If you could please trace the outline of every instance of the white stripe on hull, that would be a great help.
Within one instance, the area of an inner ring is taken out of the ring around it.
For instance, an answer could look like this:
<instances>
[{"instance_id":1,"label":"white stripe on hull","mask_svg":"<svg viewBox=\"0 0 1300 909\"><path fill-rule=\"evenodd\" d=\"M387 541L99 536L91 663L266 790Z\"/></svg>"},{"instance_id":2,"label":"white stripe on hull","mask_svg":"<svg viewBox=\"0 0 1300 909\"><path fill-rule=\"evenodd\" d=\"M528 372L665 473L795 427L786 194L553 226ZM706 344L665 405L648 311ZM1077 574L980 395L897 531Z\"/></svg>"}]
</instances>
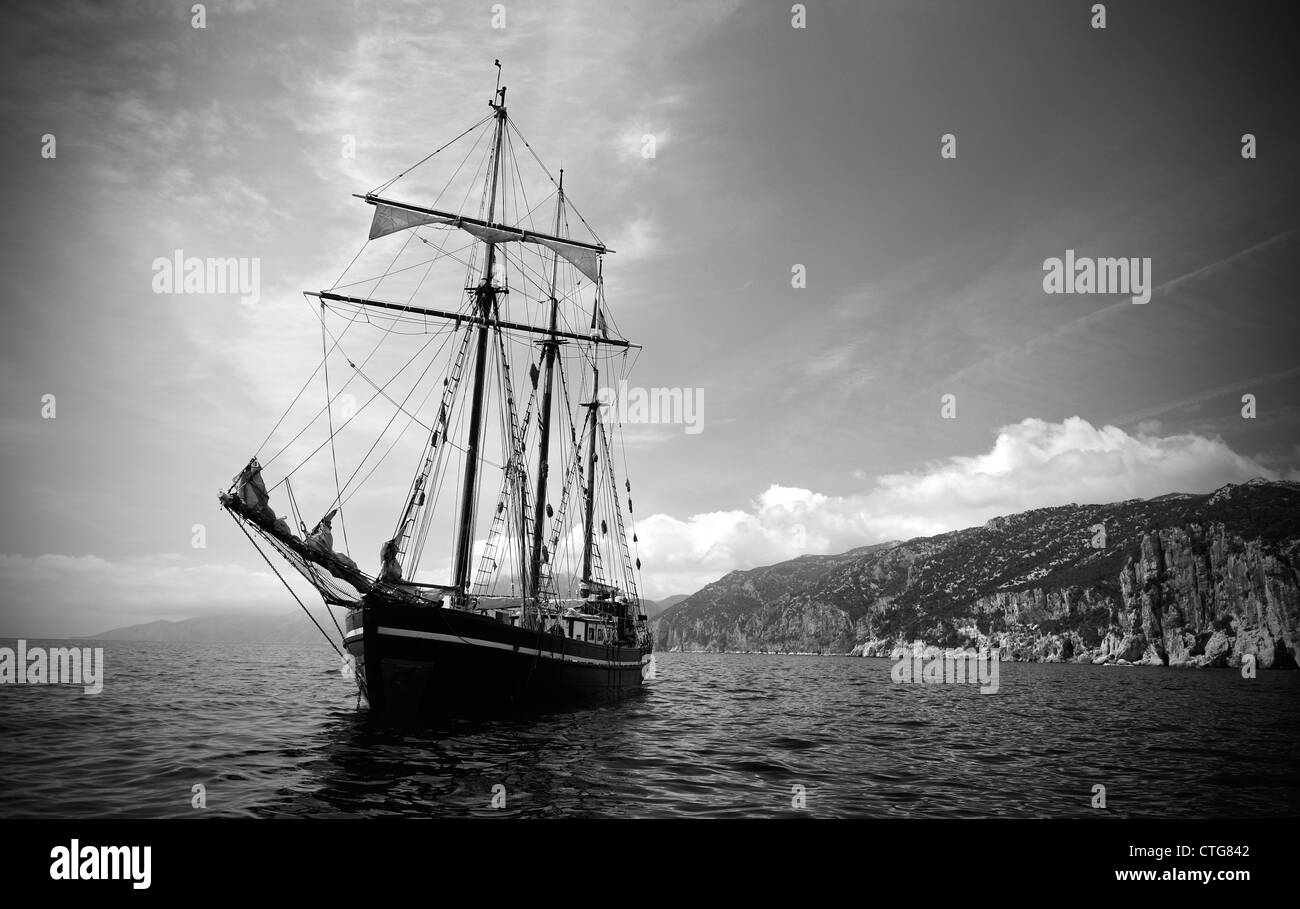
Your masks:
<instances>
[{"instance_id":1,"label":"white stripe on hull","mask_svg":"<svg viewBox=\"0 0 1300 909\"><path fill-rule=\"evenodd\" d=\"M383 635L433 640L450 643L462 643L476 646L506 650L558 661L591 664L608 667L637 668L642 667L642 661L615 661L581 657L525 647L518 647L504 643L460 636L388 627L378 627L377 632ZM345 642L363 635L364 629L356 629L345 634Z\"/></svg>"}]
</instances>

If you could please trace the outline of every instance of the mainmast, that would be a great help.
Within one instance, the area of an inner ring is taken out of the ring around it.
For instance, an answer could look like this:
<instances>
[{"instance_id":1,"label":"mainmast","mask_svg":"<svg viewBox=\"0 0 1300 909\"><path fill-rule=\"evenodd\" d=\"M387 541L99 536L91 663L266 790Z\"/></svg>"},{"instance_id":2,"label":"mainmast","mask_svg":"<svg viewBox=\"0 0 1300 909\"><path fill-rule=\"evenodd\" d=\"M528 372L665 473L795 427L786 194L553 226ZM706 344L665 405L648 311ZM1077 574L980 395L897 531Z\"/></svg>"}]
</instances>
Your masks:
<instances>
[{"instance_id":1,"label":"mainmast","mask_svg":"<svg viewBox=\"0 0 1300 909\"><path fill-rule=\"evenodd\" d=\"M474 289L479 318L475 361L472 405L467 446L458 535L453 567L453 585L462 595L468 593L470 578L470 559L474 533L475 504L481 445L488 335L495 311L498 290L493 283L495 259L495 242L486 239L487 254L482 283ZM495 220L495 208L506 119L505 89L503 85L497 92L499 102L488 102L496 112L494 147L487 215L489 224Z\"/></svg>"},{"instance_id":2,"label":"mainmast","mask_svg":"<svg viewBox=\"0 0 1300 909\"><path fill-rule=\"evenodd\" d=\"M582 580L585 584L592 582L591 567L594 540L594 501L596 461L596 434L598 430L598 414L601 404L598 393L599 371L593 362L592 372L593 378L593 401L584 405L589 408L588 424L589 443L586 474L583 565ZM599 306L599 299L595 305Z\"/></svg>"},{"instance_id":3,"label":"mainmast","mask_svg":"<svg viewBox=\"0 0 1300 909\"><path fill-rule=\"evenodd\" d=\"M553 264L550 289L549 337L542 343L543 353L543 391L540 413L538 470L536 490L529 585L534 599L541 600L541 575L544 517L549 467L549 447L554 365L559 343L557 332L558 324L558 300L556 294L559 254L553 255ZM563 178L565 172L560 169L555 225L555 234L559 237L564 203Z\"/></svg>"}]
</instances>

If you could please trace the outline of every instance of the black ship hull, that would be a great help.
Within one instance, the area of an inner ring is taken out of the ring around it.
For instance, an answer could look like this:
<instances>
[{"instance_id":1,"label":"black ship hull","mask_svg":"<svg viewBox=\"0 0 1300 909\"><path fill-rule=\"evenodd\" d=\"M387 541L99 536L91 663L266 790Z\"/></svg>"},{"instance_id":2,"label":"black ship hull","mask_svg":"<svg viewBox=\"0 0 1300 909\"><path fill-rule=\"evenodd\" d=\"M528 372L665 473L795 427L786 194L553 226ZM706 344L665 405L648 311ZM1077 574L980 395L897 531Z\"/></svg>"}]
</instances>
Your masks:
<instances>
[{"instance_id":1,"label":"black ship hull","mask_svg":"<svg viewBox=\"0 0 1300 909\"><path fill-rule=\"evenodd\" d=\"M478 613L456 609L383 602L354 609L347 618L344 644L355 661L359 683L372 712L445 715L502 708L553 705L603 699L639 689L651 658L651 648L589 642L517 626Z\"/></svg>"}]
</instances>

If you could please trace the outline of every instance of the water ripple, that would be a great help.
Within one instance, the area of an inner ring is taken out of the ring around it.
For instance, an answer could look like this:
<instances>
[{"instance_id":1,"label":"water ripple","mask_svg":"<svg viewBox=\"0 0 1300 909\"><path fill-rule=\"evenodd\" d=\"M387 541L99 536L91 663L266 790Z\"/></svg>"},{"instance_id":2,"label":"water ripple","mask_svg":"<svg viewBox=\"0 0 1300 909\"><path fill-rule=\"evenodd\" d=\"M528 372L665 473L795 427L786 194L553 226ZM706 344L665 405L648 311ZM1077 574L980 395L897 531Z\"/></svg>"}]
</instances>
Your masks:
<instances>
[{"instance_id":1,"label":"water ripple","mask_svg":"<svg viewBox=\"0 0 1300 909\"><path fill-rule=\"evenodd\" d=\"M0 687L0 816L111 817L266 816L618 816L1035 817L1090 816L1093 785L1106 786L1107 814L1122 816L1237 817L1300 814L1300 673L1266 672L1249 681L1230 671L1185 671L1138 668L1122 674L1086 665L1002 664L999 694L982 696L975 686L894 685L887 660L756 655L658 654L658 680L618 703L578 710L486 720L395 726L358 711L353 684L337 672L337 657L325 647L225 646L109 642L105 691L94 698L67 687ZM206 787L206 809L191 807L195 783ZM505 805L493 808L494 791L505 795Z\"/></svg>"}]
</instances>

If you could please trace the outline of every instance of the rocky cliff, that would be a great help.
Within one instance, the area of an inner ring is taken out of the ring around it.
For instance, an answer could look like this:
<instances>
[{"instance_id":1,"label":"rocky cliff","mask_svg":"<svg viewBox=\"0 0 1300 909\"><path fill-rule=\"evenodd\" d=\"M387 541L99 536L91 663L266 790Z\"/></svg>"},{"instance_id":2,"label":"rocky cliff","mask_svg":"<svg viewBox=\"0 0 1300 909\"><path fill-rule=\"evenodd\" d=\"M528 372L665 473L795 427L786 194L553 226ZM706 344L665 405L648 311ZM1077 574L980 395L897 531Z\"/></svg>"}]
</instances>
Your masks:
<instances>
[{"instance_id":1,"label":"rocky cliff","mask_svg":"<svg viewBox=\"0 0 1300 909\"><path fill-rule=\"evenodd\" d=\"M917 640L939 647L997 647L1009 659L1037 661L1135 662L1164 665L1236 665L1249 652L1263 668L1296 668L1300 641L1300 484L1257 480L1204 495L1174 495L1110 504L1047 508L993 519L987 525L937 536L866 547L835 556L807 556L772 566L729 574L664 612L656 623L659 649L888 654Z\"/></svg>"}]
</instances>

